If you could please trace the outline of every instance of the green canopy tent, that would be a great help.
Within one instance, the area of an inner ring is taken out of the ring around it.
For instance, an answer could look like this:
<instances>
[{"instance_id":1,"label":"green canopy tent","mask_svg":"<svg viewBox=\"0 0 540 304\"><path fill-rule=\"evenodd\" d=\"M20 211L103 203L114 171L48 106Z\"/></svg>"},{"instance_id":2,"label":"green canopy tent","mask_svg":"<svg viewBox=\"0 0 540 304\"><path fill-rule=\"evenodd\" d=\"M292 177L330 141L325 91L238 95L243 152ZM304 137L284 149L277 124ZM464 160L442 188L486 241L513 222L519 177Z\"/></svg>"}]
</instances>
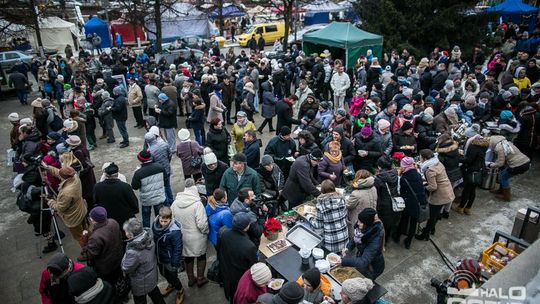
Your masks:
<instances>
[{"instance_id":1,"label":"green canopy tent","mask_svg":"<svg viewBox=\"0 0 540 304\"><path fill-rule=\"evenodd\" d=\"M383 42L383 37L378 35L367 32L357 28L353 24L346 22L333 22L325 28L303 35L303 51L307 54L320 53L327 49L331 52L334 59L339 58L344 58L346 67L353 67L360 55L366 53L368 49L372 50L374 56L381 58Z\"/></svg>"}]
</instances>

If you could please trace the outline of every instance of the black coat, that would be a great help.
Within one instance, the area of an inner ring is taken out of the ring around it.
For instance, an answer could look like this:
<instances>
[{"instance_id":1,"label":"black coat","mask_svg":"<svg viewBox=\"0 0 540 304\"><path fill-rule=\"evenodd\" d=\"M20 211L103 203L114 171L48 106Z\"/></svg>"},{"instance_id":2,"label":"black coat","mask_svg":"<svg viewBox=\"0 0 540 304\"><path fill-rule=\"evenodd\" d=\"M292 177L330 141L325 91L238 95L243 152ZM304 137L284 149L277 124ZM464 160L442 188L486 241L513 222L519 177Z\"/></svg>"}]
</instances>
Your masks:
<instances>
[{"instance_id":1,"label":"black coat","mask_svg":"<svg viewBox=\"0 0 540 304\"><path fill-rule=\"evenodd\" d=\"M430 94L431 89L433 80L433 77L430 71L426 68L422 74L420 78L420 83L421 89L424 93L426 96Z\"/></svg>"},{"instance_id":2,"label":"black coat","mask_svg":"<svg viewBox=\"0 0 540 304\"><path fill-rule=\"evenodd\" d=\"M390 170L388 171L384 171L380 173L375 176L375 186L377 190L377 213L379 217L382 221L385 227L397 227L400 216L400 212L393 212L392 199L389 192L391 192L393 198L399 196L398 187L398 176L396 170Z\"/></svg>"},{"instance_id":3,"label":"black coat","mask_svg":"<svg viewBox=\"0 0 540 304\"><path fill-rule=\"evenodd\" d=\"M127 98L122 95L120 95L115 98L111 108L112 115L114 120L125 121L127 121L128 117L127 116Z\"/></svg>"},{"instance_id":4,"label":"black coat","mask_svg":"<svg viewBox=\"0 0 540 304\"><path fill-rule=\"evenodd\" d=\"M413 218L419 218L419 205L425 205L428 203L426 198L425 189L423 185L422 177L418 171L414 169L411 169L401 175L400 184L400 195L405 201L406 206L403 212Z\"/></svg>"},{"instance_id":5,"label":"black coat","mask_svg":"<svg viewBox=\"0 0 540 304\"><path fill-rule=\"evenodd\" d=\"M170 100L168 100L165 102L160 104L158 108L162 111L159 113L158 120L158 127L166 129L177 128L177 123L176 114L177 110L174 101Z\"/></svg>"},{"instance_id":6,"label":"black coat","mask_svg":"<svg viewBox=\"0 0 540 304\"><path fill-rule=\"evenodd\" d=\"M394 152L403 152L406 156L410 156L410 157L416 154L417 150L416 138L412 135L409 136L403 133L401 129L400 129L393 135ZM413 146L416 148L413 150L403 150L399 147L406 146L408 146L406 145Z\"/></svg>"},{"instance_id":7,"label":"black coat","mask_svg":"<svg viewBox=\"0 0 540 304\"><path fill-rule=\"evenodd\" d=\"M139 211L139 205L138 200L130 184L123 182L118 179L107 179L102 182L97 183L94 188L94 202L97 206L101 206L107 210L108 218L114 219L120 225L121 225L130 218L134 217Z\"/></svg>"},{"instance_id":8,"label":"black coat","mask_svg":"<svg viewBox=\"0 0 540 304\"><path fill-rule=\"evenodd\" d=\"M435 143L438 137L434 129L432 124L428 124L426 123L421 119L417 119L416 122L417 123L416 128L416 133L418 133L418 150L427 149L432 149L432 147Z\"/></svg>"},{"instance_id":9,"label":"black coat","mask_svg":"<svg viewBox=\"0 0 540 304\"><path fill-rule=\"evenodd\" d=\"M220 129L216 129L211 125L206 137L206 146L212 148L218 160L227 163L229 162L228 146L231 141L231 137L228 131L224 128Z\"/></svg>"},{"instance_id":10,"label":"black coat","mask_svg":"<svg viewBox=\"0 0 540 304\"><path fill-rule=\"evenodd\" d=\"M197 105L193 110L191 114L187 120L189 123L189 127L187 128L198 129L202 129L204 128L205 116L205 105Z\"/></svg>"},{"instance_id":11,"label":"black coat","mask_svg":"<svg viewBox=\"0 0 540 304\"><path fill-rule=\"evenodd\" d=\"M531 107L525 108L521 114L517 117L521 125L520 130L517 136L514 141L518 148L526 147L534 149L536 147L538 139L537 138L540 134L540 114L536 110Z\"/></svg>"},{"instance_id":12,"label":"black coat","mask_svg":"<svg viewBox=\"0 0 540 304\"><path fill-rule=\"evenodd\" d=\"M272 156L274 160L281 160L287 157L294 156L294 154L297 150L296 144L294 140L290 138L288 140L284 140L279 134L270 140L267 145L264 151L264 155L268 155Z\"/></svg>"},{"instance_id":13,"label":"black coat","mask_svg":"<svg viewBox=\"0 0 540 304\"><path fill-rule=\"evenodd\" d=\"M238 283L244 272L257 262L257 248L254 243L250 240L245 232L234 229L225 228L220 231L216 248L219 265L222 276L225 294L226 298L232 300L235 294Z\"/></svg>"},{"instance_id":14,"label":"black coat","mask_svg":"<svg viewBox=\"0 0 540 304\"><path fill-rule=\"evenodd\" d=\"M94 268L99 277L113 274L119 270L124 252L122 240L123 234L118 222L110 217L104 222L94 224L93 230L88 238L88 242L85 249L88 255L89 262L88 264Z\"/></svg>"},{"instance_id":15,"label":"black coat","mask_svg":"<svg viewBox=\"0 0 540 304\"><path fill-rule=\"evenodd\" d=\"M201 167L201 172L204 178L207 195L211 195L215 189L219 188L222 177L225 171L230 166L223 162L218 160L218 166L214 171L209 170L207 166L204 163Z\"/></svg>"},{"instance_id":16,"label":"black coat","mask_svg":"<svg viewBox=\"0 0 540 304\"><path fill-rule=\"evenodd\" d=\"M357 156L354 160L353 164L356 171L362 169L372 172L376 165L376 163L379 158L383 154L381 145L377 137L372 134L371 136L365 139L358 132L355 136L354 151L363 150L368 151L368 156L364 157Z\"/></svg>"},{"instance_id":17,"label":"black coat","mask_svg":"<svg viewBox=\"0 0 540 304\"><path fill-rule=\"evenodd\" d=\"M472 172L480 172L485 166L485 158L486 152L489 146L489 140L484 138L474 138L470 143L468 147L462 160L462 167L461 167L464 180L465 183L469 183L472 182Z\"/></svg>"},{"instance_id":18,"label":"black coat","mask_svg":"<svg viewBox=\"0 0 540 304\"><path fill-rule=\"evenodd\" d=\"M354 257L349 256L342 258L342 266L349 267L354 267L367 278L374 280L383 273L385 266L383 251L384 236L385 232L381 222L377 221L371 226L362 229L363 236L362 234L361 242L355 243L352 239L347 246L349 250L352 250L355 246L357 250L356 256Z\"/></svg>"},{"instance_id":19,"label":"black coat","mask_svg":"<svg viewBox=\"0 0 540 304\"><path fill-rule=\"evenodd\" d=\"M440 143L435 150L438 154L438 157L440 161L444 166L449 179L452 184L458 180L462 177L461 171L459 166L460 162L459 146L458 143L452 140L451 140Z\"/></svg>"},{"instance_id":20,"label":"black coat","mask_svg":"<svg viewBox=\"0 0 540 304\"><path fill-rule=\"evenodd\" d=\"M256 139L250 142L244 142L244 147L243 152L246 156L247 160L247 165L252 168L255 169L259 166L260 162L260 140Z\"/></svg>"},{"instance_id":21,"label":"black coat","mask_svg":"<svg viewBox=\"0 0 540 304\"><path fill-rule=\"evenodd\" d=\"M434 77L433 78L432 85L432 89L439 91L444 88L445 82L448 78L448 73L445 69L444 71L438 71Z\"/></svg>"},{"instance_id":22,"label":"black coat","mask_svg":"<svg viewBox=\"0 0 540 304\"><path fill-rule=\"evenodd\" d=\"M309 156L305 155L297 158L291 168L289 176L282 192L282 196L289 201L289 207L293 207L301 203L310 194L315 197L320 196L320 191L316 188L317 182L313 175L313 168L309 159Z\"/></svg>"},{"instance_id":23,"label":"black coat","mask_svg":"<svg viewBox=\"0 0 540 304\"><path fill-rule=\"evenodd\" d=\"M293 118L293 112L292 108L289 104L284 101L279 101L276 105L277 123L276 127L276 131L279 132L283 126L286 126L292 129L292 124L300 124L299 120Z\"/></svg>"}]
</instances>

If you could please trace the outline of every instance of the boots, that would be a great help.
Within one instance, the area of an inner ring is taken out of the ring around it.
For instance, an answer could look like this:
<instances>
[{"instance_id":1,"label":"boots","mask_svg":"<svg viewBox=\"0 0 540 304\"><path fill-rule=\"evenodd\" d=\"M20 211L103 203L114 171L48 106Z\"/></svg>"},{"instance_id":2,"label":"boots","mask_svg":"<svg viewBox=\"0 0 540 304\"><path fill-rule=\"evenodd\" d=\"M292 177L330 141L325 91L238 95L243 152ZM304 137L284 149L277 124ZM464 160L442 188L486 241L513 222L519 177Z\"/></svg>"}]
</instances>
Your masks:
<instances>
[{"instance_id":1,"label":"boots","mask_svg":"<svg viewBox=\"0 0 540 304\"><path fill-rule=\"evenodd\" d=\"M202 259L198 258L197 261L197 286L200 287L201 287L208 283L208 279L203 275L205 275L206 263L206 259Z\"/></svg>"},{"instance_id":2,"label":"boots","mask_svg":"<svg viewBox=\"0 0 540 304\"><path fill-rule=\"evenodd\" d=\"M406 249L410 249L411 241L412 243L412 238L408 237L407 237L404 242L404 244Z\"/></svg>"},{"instance_id":3,"label":"boots","mask_svg":"<svg viewBox=\"0 0 540 304\"><path fill-rule=\"evenodd\" d=\"M197 283L197 279L194 274L194 260L190 261L192 262L187 262L185 263L186 267L186 272L188 279L188 286L191 287Z\"/></svg>"},{"instance_id":4,"label":"boots","mask_svg":"<svg viewBox=\"0 0 540 304\"><path fill-rule=\"evenodd\" d=\"M443 211L441 215L442 218L447 219L449 218L449 212L447 211Z\"/></svg>"},{"instance_id":5,"label":"boots","mask_svg":"<svg viewBox=\"0 0 540 304\"><path fill-rule=\"evenodd\" d=\"M464 214L464 208L458 206L454 206L453 209L454 211L460 214Z\"/></svg>"},{"instance_id":6,"label":"boots","mask_svg":"<svg viewBox=\"0 0 540 304\"><path fill-rule=\"evenodd\" d=\"M56 250L58 247L58 246L54 240L54 239L50 240L49 240L46 247L42 250L43 255L44 254L56 251Z\"/></svg>"},{"instance_id":7,"label":"boots","mask_svg":"<svg viewBox=\"0 0 540 304\"><path fill-rule=\"evenodd\" d=\"M489 190L490 193L495 194L501 194L502 192L502 187L499 187L501 186L497 184L494 188L495 189Z\"/></svg>"},{"instance_id":8,"label":"boots","mask_svg":"<svg viewBox=\"0 0 540 304\"><path fill-rule=\"evenodd\" d=\"M423 229L421 234L414 235L417 240L428 241L429 239L429 235L430 231L426 228Z\"/></svg>"},{"instance_id":9,"label":"boots","mask_svg":"<svg viewBox=\"0 0 540 304\"><path fill-rule=\"evenodd\" d=\"M511 201L511 188L501 188L501 194L495 196L499 199L504 201L509 202Z\"/></svg>"},{"instance_id":10,"label":"boots","mask_svg":"<svg viewBox=\"0 0 540 304\"><path fill-rule=\"evenodd\" d=\"M471 215L471 209L469 208L464 208L463 212L465 213L463 214L470 215Z\"/></svg>"},{"instance_id":11,"label":"boots","mask_svg":"<svg viewBox=\"0 0 540 304\"><path fill-rule=\"evenodd\" d=\"M184 299L184 294L185 292L183 286L181 289L177 291L175 302L175 304L182 304Z\"/></svg>"}]
</instances>

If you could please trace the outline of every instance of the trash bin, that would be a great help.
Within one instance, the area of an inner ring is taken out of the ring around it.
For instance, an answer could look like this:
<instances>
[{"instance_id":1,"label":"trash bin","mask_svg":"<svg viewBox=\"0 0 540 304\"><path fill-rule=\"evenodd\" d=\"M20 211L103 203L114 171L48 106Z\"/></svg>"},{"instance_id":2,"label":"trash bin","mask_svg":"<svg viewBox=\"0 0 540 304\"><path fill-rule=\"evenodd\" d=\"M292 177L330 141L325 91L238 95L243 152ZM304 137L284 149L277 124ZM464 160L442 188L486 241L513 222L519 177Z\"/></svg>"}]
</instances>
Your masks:
<instances>
[{"instance_id":1,"label":"trash bin","mask_svg":"<svg viewBox=\"0 0 540 304\"><path fill-rule=\"evenodd\" d=\"M532 244L537 240L540 230L539 220L540 214L538 212L531 210L527 225L526 226L524 232L522 229L525 219L527 213L527 209L523 208L518 210L518 212L516 215L512 231L512 236L522 239Z\"/></svg>"}]
</instances>

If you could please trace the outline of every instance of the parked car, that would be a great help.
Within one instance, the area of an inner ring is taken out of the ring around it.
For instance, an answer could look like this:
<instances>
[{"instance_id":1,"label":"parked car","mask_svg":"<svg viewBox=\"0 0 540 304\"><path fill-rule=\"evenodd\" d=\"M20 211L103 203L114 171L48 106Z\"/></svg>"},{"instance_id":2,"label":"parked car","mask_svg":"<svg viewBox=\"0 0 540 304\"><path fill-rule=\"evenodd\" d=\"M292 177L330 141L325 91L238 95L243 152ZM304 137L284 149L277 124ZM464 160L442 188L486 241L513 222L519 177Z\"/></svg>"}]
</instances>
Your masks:
<instances>
[{"instance_id":1,"label":"parked car","mask_svg":"<svg viewBox=\"0 0 540 304\"><path fill-rule=\"evenodd\" d=\"M297 30L296 36L296 40L295 37L294 30L288 37L288 43L291 44L295 43L297 44L301 44L303 40L303 35L312 32L325 28L328 24L316 24L308 26L307 26L301 29Z\"/></svg>"},{"instance_id":2,"label":"parked car","mask_svg":"<svg viewBox=\"0 0 540 304\"><path fill-rule=\"evenodd\" d=\"M156 54L156 61L159 61L162 57L163 59L164 56L168 63L173 63L177 58L182 57L186 60L191 54L192 50L199 61L204 54L205 53L200 50L187 48L179 49L169 50L164 47L163 50L164 50L163 54Z\"/></svg>"},{"instance_id":3,"label":"parked car","mask_svg":"<svg viewBox=\"0 0 540 304\"><path fill-rule=\"evenodd\" d=\"M269 23L257 24L250 26L245 33L238 36L238 41L240 46L245 47L247 46L248 42L254 34L257 41L260 35L262 35L264 39L266 44L271 44L285 36L285 25L282 21L281 23Z\"/></svg>"},{"instance_id":4,"label":"parked car","mask_svg":"<svg viewBox=\"0 0 540 304\"><path fill-rule=\"evenodd\" d=\"M1 52L0 55L0 63L4 71L9 72L16 63L18 60L22 60L22 62L28 65L30 65L33 57L32 56L19 51L7 51L5 52Z\"/></svg>"}]
</instances>

